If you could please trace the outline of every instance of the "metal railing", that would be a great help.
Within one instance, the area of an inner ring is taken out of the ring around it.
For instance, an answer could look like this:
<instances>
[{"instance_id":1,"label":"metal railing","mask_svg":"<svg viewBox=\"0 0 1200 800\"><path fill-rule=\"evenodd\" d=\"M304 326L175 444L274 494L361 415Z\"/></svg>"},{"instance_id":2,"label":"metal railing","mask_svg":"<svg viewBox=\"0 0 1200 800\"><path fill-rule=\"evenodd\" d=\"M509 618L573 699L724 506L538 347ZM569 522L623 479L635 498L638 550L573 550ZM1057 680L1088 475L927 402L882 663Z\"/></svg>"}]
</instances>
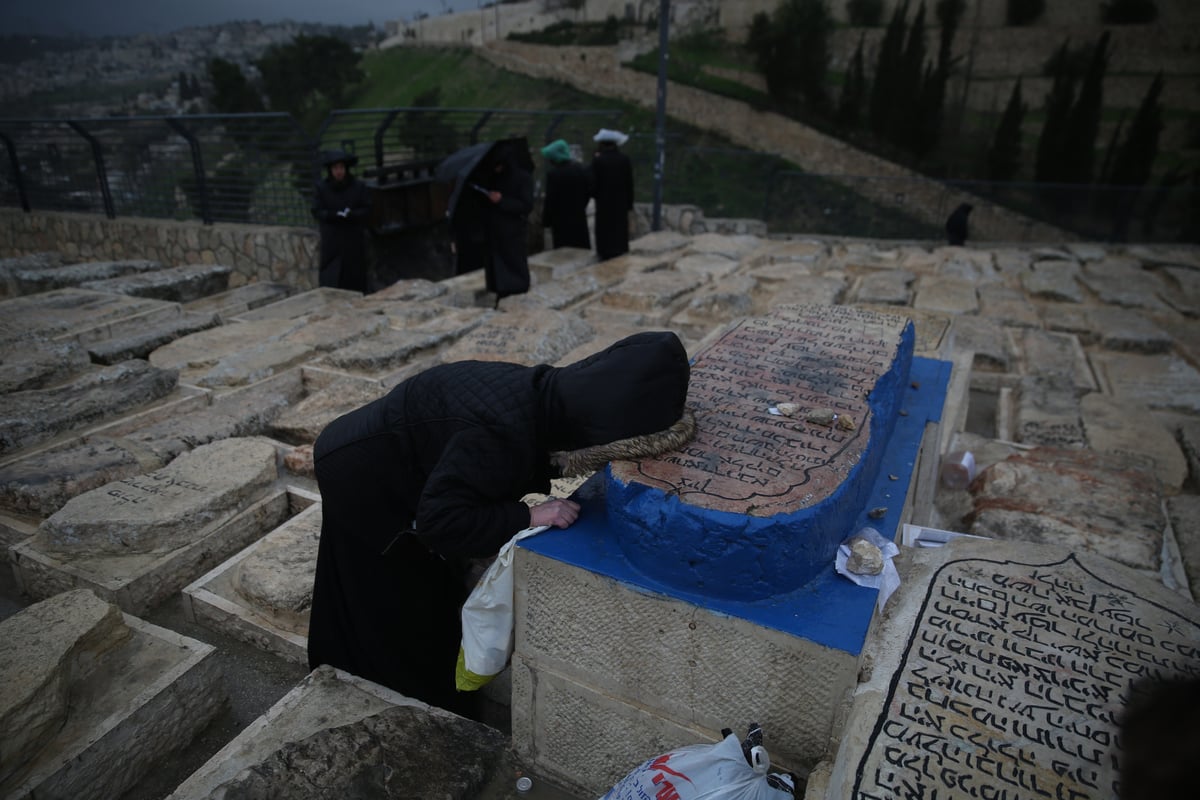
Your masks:
<instances>
[{"instance_id":1,"label":"metal railing","mask_svg":"<svg viewBox=\"0 0 1200 800\"><path fill-rule=\"evenodd\" d=\"M536 151L543 144L559 137L580 146L585 163L590 157L593 133L600 127L621 127L621 113L608 110L552 111L421 107L335 111L327 117L315 136L307 134L289 114L156 116L77 119L0 119L0 205L31 210L77 211L95 214L274 225L312 226L309 210L312 185L320 176L319 151L339 146L359 156L358 174L381 183L430 180L437 162L457 149L482 141L524 136L529 141L540 178L544 166ZM695 205L711 218L763 219L771 232L924 240L944 238L941 222L964 194L985 211L990 204L1016 221L993 240L1045 241L1047 226L1098 241L1200 242L1200 190L1192 182L1136 188L963 181L803 173L776 156L736 148L696 147L678 135L670 135L665 164L662 201L669 205ZM624 148L634 162L637 200L648 203L653 194L654 135L636 132ZM990 237L982 229L973 236L976 242Z\"/></svg>"}]
</instances>

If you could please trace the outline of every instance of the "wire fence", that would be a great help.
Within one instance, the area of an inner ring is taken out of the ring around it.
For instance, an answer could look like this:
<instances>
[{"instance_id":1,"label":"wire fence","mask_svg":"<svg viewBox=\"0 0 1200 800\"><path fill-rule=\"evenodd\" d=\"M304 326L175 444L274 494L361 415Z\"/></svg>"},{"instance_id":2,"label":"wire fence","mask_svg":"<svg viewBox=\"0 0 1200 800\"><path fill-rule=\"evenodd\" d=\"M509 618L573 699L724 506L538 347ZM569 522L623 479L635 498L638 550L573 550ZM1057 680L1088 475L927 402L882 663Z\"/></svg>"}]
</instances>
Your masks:
<instances>
[{"instance_id":1,"label":"wire fence","mask_svg":"<svg viewBox=\"0 0 1200 800\"><path fill-rule=\"evenodd\" d=\"M358 171L371 185L403 191L379 192L387 220L408 218L422 225L436 221L423 194L441 160L458 149L483 141L525 137L533 150L540 180L544 166L535 150L558 137L573 143L584 162L590 158L592 136L599 127L621 128L621 112L606 110L543 111L423 107L335 111L313 136L305 132L290 115L282 113L58 119L0 119L0 205L18 208L199 221L309 226L312 185L321 175L320 151L339 147L359 157ZM698 206L708 218L762 219L772 234L793 233L900 239L942 239L942 220L965 194L977 207L1002 209L1017 221L994 240L1035 241L1046 238L1044 223L1078 238L1102 241L1200 242L1200 190L1193 182L1167 181L1141 188L960 181L805 173L776 156L741 149L696 146L679 135L668 135L661 196L664 204ZM653 134L634 134L624 148L634 162L637 200L652 200L657 145Z\"/></svg>"}]
</instances>

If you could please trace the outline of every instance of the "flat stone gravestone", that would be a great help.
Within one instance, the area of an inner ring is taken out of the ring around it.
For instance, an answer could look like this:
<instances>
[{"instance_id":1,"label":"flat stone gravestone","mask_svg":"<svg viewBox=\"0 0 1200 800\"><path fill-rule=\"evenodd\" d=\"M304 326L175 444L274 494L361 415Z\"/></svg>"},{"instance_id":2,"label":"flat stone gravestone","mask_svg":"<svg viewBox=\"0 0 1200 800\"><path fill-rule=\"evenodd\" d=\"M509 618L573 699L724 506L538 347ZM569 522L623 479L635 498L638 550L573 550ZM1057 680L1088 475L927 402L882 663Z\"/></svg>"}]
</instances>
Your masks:
<instances>
[{"instance_id":1,"label":"flat stone gravestone","mask_svg":"<svg viewBox=\"0 0 1200 800\"><path fill-rule=\"evenodd\" d=\"M47 251L9 258L0 259L0 298L6 298L20 294L15 277L16 272L29 272L52 269L63 265L64 256L60 253L53 251Z\"/></svg>"},{"instance_id":2,"label":"flat stone gravestone","mask_svg":"<svg viewBox=\"0 0 1200 800\"><path fill-rule=\"evenodd\" d=\"M178 377L176 370L155 367L143 360L131 360L82 373L69 383L51 388L13 392L4 396L0 412L0 455L11 453L51 439L60 434L116 417L135 408L163 398L176 388Z\"/></svg>"},{"instance_id":3,"label":"flat stone gravestone","mask_svg":"<svg viewBox=\"0 0 1200 800\"><path fill-rule=\"evenodd\" d=\"M104 280L94 280L83 283L82 287L108 292L180 302L187 302L227 290L233 268L225 265L189 265Z\"/></svg>"},{"instance_id":4,"label":"flat stone gravestone","mask_svg":"<svg viewBox=\"0 0 1200 800\"><path fill-rule=\"evenodd\" d=\"M361 292L323 287L284 298L276 302L259 307L238 315L235 319L244 322L273 319L277 320L304 317L315 312L329 312L334 310L353 311L363 299Z\"/></svg>"},{"instance_id":5,"label":"flat stone gravestone","mask_svg":"<svg viewBox=\"0 0 1200 800\"><path fill-rule=\"evenodd\" d=\"M1104 352L1091 354L1090 358L1103 390L1120 400L1125 400L1158 410L1177 411L1194 415L1200 414L1200 373L1188 362L1174 355L1137 355Z\"/></svg>"},{"instance_id":6,"label":"flat stone gravestone","mask_svg":"<svg viewBox=\"0 0 1200 800\"><path fill-rule=\"evenodd\" d=\"M165 467L146 474L117 481L73 498L40 525L40 549L55 554L117 555L166 552L192 543L261 496L277 477L275 445L265 440L227 439L182 454Z\"/></svg>"},{"instance_id":7,"label":"flat stone gravestone","mask_svg":"<svg viewBox=\"0 0 1200 800\"><path fill-rule=\"evenodd\" d=\"M372 337L356 342L326 355L318 363L340 370L375 375L405 367L414 362L435 358L439 352L485 323L495 315L494 311L470 308L440 313L428 319L402 329L390 328Z\"/></svg>"},{"instance_id":8,"label":"flat stone gravestone","mask_svg":"<svg viewBox=\"0 0 1200 800\"><path fill-rule=\"evenodd\" d=\"M309 505L277 528L183 588L185 614L189 620L299 664L307 664L307 635L313 583L322 516L318 493L297 490L295 501Z\"/></svg>"},{"instance_id":9,"label":"flat stone gravestone","mask_svg":"<svg viewBox=\"0 0 1200 800\"><path fill-rule=\"evenodd\" d=\"M696 292L685 308L671 319L672 327L678 331L684 331L693 338L701 338L714 329L726 324L735 318L749 316L754 313L754 291L756 284L754 279L745 275L737 275L720 281Z\"/></svg>"},{"instance_id":10,"label":"flat stone gravestone","mask_svg":"<svg viewBox=\"0 0 1200 800\"><path fill-rule=\"evenodd\" d=\"M918 309L955 315L973 314L978 311L979 303L975 282L938 275L936 276L922 276L918 281L913 306Z\"/></svg>"},{"instance_id":11,"label":"flat stone gravestone","mask_svg":"<svg viewBox=\"0 0 1200 800\"><path fill-rule=\"evenodd\" d=\"M331 314L313 315L307 324L285 336L284 341L306 345L316 351L325 352L341 348L361 339L376 335L389 327L389 318L383 315L359 312L349 313L339 311Z\"/></svg>"},{"instance_id":12,"label":"flat stone gravestone","mask_svg":"<svg viewBox=\"0 0 1200 800\"><path fill-rule=\"evenodd\" d=\"M855 293L857 303L866 304L908 305L910 297L910 285L916 278L915 274L906 270L873 270L863 275L859 280Z\"/></svg>"},{"instance_id":13,"label":"flat stone gravestone","mask_svg":"<svg viewBox=\"0 0 1200 800\"><path fill-rule=\"evenodd\" d=\"M1095 391L1097 386L1085 353L1077 336L1034 329L1022 329L1018 331L1010 331L1012 347L1019 357L1020 372L1025 375L1048 374L1070 376L1075 387L1081 391Z\"/></svg>"},{"instance_id":14,"label":"flat stone gravestone","mask_svg":"<svg viewBox=\"0 0 1200 800\"><path fill-rule=\"evenodd\" d=\"M550 310L538 312L510 312L497 315L481 326L471 331L446 351L444 357L446 361L472 360L503 361L530 365L555 363L565 354L593 338L595 334L594 327L577 315Z\"/></svg>"},{"instance_id":15,"label":"flat stone gravestone","mask_svg":"<svg viewBox=\"0 0 1200 800\"><path fill-rule=\"evenodd\" d=\"M24 295L71 287L95 288L99 291L107 291L101 287L86 287L86 283L118 278L125 276L156 272L163 269L161 262L149 260L134 259L130 260L79 263L50 269L35 269L24 271L17 271L14 275L18 293Z\"/></svg>"},{"instance_id":16,"label":"flat stone gravestone","mask_svg":"<svg viewBox=\"0 0 1200 800\"><path fill-rule=\"evenodd\" d=\"M1200 611L1160 584L1100 557L1066 548L959 540L943 548L913 550L902 587L890 601L877 635L872 667L858 690L826 792L819 795L834 800L893 800L897 798L1069 798L1099 800L1123 796L1118 781L1124 757L1119 725L1138 681L1200 675Z\"/></svg>"},{"instance_id":17,"label":"flat stone gravestone","mask_svg":"<svg viewBox=\"0 0 1200 800\"><path fill-rule=\"evenodd\" d=\"M136 330L126 330L101 340L90 342L87 351L94 363L113 364L134 358L146 359L156 349L185 336L218 326L221 321L216 313L205 314L188 312L154 322L147 321Z\"/></svg>"},{"instance_id":18,"label":"flat stone gravestone","mask_svg":"<svg viewBox=\"0 0 1200 800\"><path fill-rule=\"evenodd\" d=\"M1091 309L1089 313L1090 321L1098 339L1103 347L1109 350L1135 352L1147 354L1165 353L1171 350L1175 342L1169 334L1141 313L1133 310L1116 307L1101 307Z\"/></svg>"},{"instance_id":19,"label":"flat stone gravestone","mask_svg":"<svg viewBox=\"0 0 1200 800\"><path fill-rule=\"evenodd\" d=\"M1081 399L1080 407L1083 425L1089 448L1102 453L1109 453L1127 458L1154 473L1166 488L1178 491L1188 476L1187 461L1174 434L1143 407L1120 403L1098 392L1091 392Z\"/></svg>"},{"instance_id":20,"label":"flat stone gravestone","mask_svg":"<svg viewBox=\"0 0 1200 800\"><path fill-rule=\"evenodd\" d=\"M126 615L88 590L67 591L24 609L0 623L0 680L5 688L0 707L0 795L9 798L44 797L101 800L121 797L161 763L189 744L219 712L226 700L220 667L213 647Z\"/></svg>"},{"instance_id":21,"label":"flat stone gravestone","mask_svg":"<svg viewBox=\"0 0 1200 800\"><path fill-rule=\"evenodd\" d=\"M1110 257L1102 261L1085 264L1079 280L1085 285L1105 304L1158 311L1168 310L1168 305L1161 299L1167 288L1161 278L1152 272L1142 269L1140 262L1133 259Z\"/></svg>"},{"instance_id":22,"label":"flat stone gravestone","mask_svg":"<svg viewBox=\"0 0 1200 800\"><path fill-rule=\"evenodd\" d=\"M1036 308L1019 289L992 284L978 287L979 307L980 315L997 319L1007 326L1019 328L1040 328L1042 324L1040 316Z\"/></svg>"},{"instance_id":23,"label":"flat stone gravestone","mask_svg":"<svg viewBox=\"0 0 1200 800\"><path fill-rule=\"evenodd\" d=\"M704 283L703 278L670 270L659 270L633 274L621 283L613 287L602 296L600 305L605 308L636 312L659 312L672 309L683 296L694 291Z\"/></svg>"},{"instance_id":24,"label":"flat stone gravestone","mask_svg":"<svg viewBox=\"0 0 1200 800\"><path fill-rule=\"evenodd\" d=\"M697 277L707 283L727 277L738 269L738 262L731 257L718 253L700 252L687 255L677 260L673 265L673 269L690 277Z\"/></svg>"},{"instance_id":25,"label":"flat stone gravestone","mask_svg":"<svg viewBox=\"0 0 1200 800\"><path fill-rule=\"evenodd\" d=\"M613 463L606 491L606 507L621 548L634 566L672 586L708 596L759 599L800 587L832 564L834 552L865 505L898 413L912 362L913 328L908 319L844 306L793 306L735 324L694 357L687 403L697 416L697 438L680 450L655 459ZM769 413L793 403L788 415Z\"/></svg>"},{"instance_id":26,"label":"flat stone gravestone","mask_svg":"<svg viewBox=\"0 0 1200 800\"><path fill-rule=\"evenodd\" d=\"M199 394L175 404L161 416L137 417L77 442L49 448L0 466L0 509L44 519L58 510L71 498L108 483L158 469L190 449L224 439L267 434L273 421L304 398L305 390L300 374L293 372L212 398L211 404Z\"/></svg>"},{"instance_id":27,"label":"flat stone gravestone","mask_svg":"<svg viewBox=\"0 0 1200 800\"><path fill-rule=\"evenodd\" d=\"M1052 373L1043 374L1025 375L1021 377L1016 399L1015 422L1016 440L1024 444L1060 447L1084 447L1087 443L1082 424L1079 396L1081 392L1076 389L1074 374Z\"/></svg>"},{"instance_id":28,"label":"flat stone gravestone","mask_svg":"<svg viewBox=\"0 0 1200 800\"><path fill-rule=\"evenodd\" d=\"M1045 260L1034 263L1029 271L1022 273L1021 279L1023 288L1028 295L1042 299L1062 302L1083 303L1083 291L1079 283L1082 270L1078 263L1072 260Z\"/></svg>"},{"instance_id":29,"label":"flat stone gravestone","mask_svg":"<svg viewBox=\"0 0 1200 800\"><path fill-rule=\"evenodd\" d=\"M597 256L589 249L563 247L553 249L530 255L528 260L530 273L535 285L559 280L588 268L597 262Z\"/></svg>"},{"instance_id":30,"label":"flat stone gravestone","mask_svg":"<svg viewBox=\"0 0 1200 800\"><path fill-rule=\"evenodd\" d=\"M219 315L224 320L249 311L288 298L294 291L293 287L280 283L257 281L242 286L202 297L188 302L185 307L189 311L197 313L211 313Z\"/></svg>"},{"instance_id":31,"label":"flat stone gravestone","mask_svg":"<svg viewBox=\"0 0 1200 800\"><path fill-rule=\"evenodd\" d=\"M965 532L997 539L1064 546L1083 552L1096 553L1133 568L1158 574L1166 520L1162 508L1162 495L1155 476L1127 459L1090 450L1038 447L998 462L980 473L970 487L972 505Z\"/></svg>"},{"instance_id":32,"label":"flat stone gravestone","mask_svg":"<svg viewBox=\"0 0 1200 800\"><path fill-rule=\"evenodd\" d=\"M664 230L647 234L630 241L630 252L636 254L659 254L682 249L690 243L691 237L674 231Z\"/></svg>"},{"instance_id":33,"label":"flat stone gravestone","mask_svg":"<svg viewBox=\"0 0 1200 800\"><path fill-rule=\"evenodd\" d=\"M312 586L322 521L321 506L315 503L308 512L298 515L264 538L249 556L239 562L234 571L233 588L252 608L268 618L278 627L306 637L312 594Z\"/></svg>"},{"instance_id":34,"label":"flat stone gravestone","mask_svg":"<svg viewBox=\"0 0 1200 800\"><path fill-rule=\"evenodd\" d=\"M23 390L40 389L86 371L91 363L86 350L79 343L69 340L52 340L36 335L32 335L18 342L11 342L11 350L7 345L4 354L0 358L0 395Z\"/></svg>"},{"instance_id":35,"label":"flat stone gravestone","mask_svg":"<svg viewBox=\"0 0 1200 800\"><path fill-rule=\"evenodd\" d=\"M311 444L325 427L337 417L380 397L387 392L378 382L349 376L336 378L330 385L311 391L305 398L283 412L270 426L270 433L275 438L291 444Z\"/></svg>"},{"instance_id":36,"label":"flat stone gravestone","mask_svg":"<svg viewBox=\"0 0 1200 800\"><path fill-rule=\"evenodd\" d=\"M25 297L14 298L0 302L0 342L6 343L23 339L32 333L39 333L47 338L61 337L93 329L100 325L120 320L173 305L159 300L136 298L80 289L64 289Z\"/></svg>"}]
</instances>

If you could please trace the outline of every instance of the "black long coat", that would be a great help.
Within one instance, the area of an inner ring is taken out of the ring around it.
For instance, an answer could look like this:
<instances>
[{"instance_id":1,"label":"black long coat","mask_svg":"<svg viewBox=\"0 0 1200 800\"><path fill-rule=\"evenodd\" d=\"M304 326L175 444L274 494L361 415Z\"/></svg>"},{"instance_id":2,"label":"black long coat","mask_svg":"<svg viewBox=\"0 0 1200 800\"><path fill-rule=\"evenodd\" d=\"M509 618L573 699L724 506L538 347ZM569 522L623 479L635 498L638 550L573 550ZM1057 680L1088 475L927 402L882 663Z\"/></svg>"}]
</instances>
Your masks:
<instances>
[{"instance_id":1,"label":"black long coat","mask_svg":"<svg viewBox=\"0 0 1200 800\"><path fill-rule=\"evenodd\" d=\"M309 665L330 664L435 705L469 715L473 694L455 692L454 669L461 638L460 606L467 594L465 558L494 555L503 543L530 524L530 511L519 499L527 493L549 491L551 451L570 450L666 429L682 415L689 371L685 349L672 333L643 333L628 338L587 359L565 368L471 361L435 366L398 385L387 395L335 420L319 435L314 448L316 475L322 500L322 525L308 636Z\"/></svg>"},{"instance_id":2,"label":"black long coat","mask_svg":"<svg viewBox=\"0 0 1200 800\"><path fill-rule=\"evenodd\" d=\"M616 257L629 251L628 213L633 209L634 190L632 164L629 158L618 149L602 147L595 155L591 164L595 210L594 222L597 254L602 260Z\"/></svg>"},{"instance_id":3,"label":"black long coat","mask_svg":"<svg viewBox=\"0 0 1200 800\"><path fill-rule=\"evenodd\" d=\"M547 171L543 214L542 221L544 227L550 228L554 248L571 247L591 250L591 244L586 213L586 208L591 196L591 171L578 161L568 161L551 165Z\"/></svg>"},{"instance_id":4,"label":"black long coat","mask_svg":"<svg viewBox=\"0 0 1200 800\"><path fill-rule=\"evenodd\" d=\"M530 276L528 264L528 218L534 203L533 176L513 159L502 173L489 173L483 186L501 192L501 201L491 205L484 219L487 232L488 259L485 268L486 289L500 297L527 292L530 286Z\"/></svg>"},{"instance_id":5,"label":"black long coat","mask_svg":"<svg viewBox=\"0 0 1200 800\"><path fill-rule=\"evenodd\" d=\"M367 292L367 258L365 236L365 225L370 209L370 191L363 182L349 174L342 182L335 182L329 175L316 184L313 194L312 214L319 224L320 238L319 285ZM346 217L340 217L337 213L347 208L351 209Z\"/></svg>"}]
</instances>

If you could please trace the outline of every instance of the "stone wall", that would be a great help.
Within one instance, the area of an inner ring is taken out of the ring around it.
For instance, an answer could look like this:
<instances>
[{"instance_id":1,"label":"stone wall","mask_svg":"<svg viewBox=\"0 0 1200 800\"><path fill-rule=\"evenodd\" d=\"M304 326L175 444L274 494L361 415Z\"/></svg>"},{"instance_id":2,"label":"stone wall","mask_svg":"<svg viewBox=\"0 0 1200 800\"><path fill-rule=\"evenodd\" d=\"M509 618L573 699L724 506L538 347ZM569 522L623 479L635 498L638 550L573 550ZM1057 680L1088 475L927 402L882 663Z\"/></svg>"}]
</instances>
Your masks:
<instances>
[{"instance_id":1,"label":"stone wall","mask_svg":"<svg viewBox=\"0 0 1200 800\"><path fill-rule=\"evenodd\" d=\"M33 214L6 207L0 210L0 251L10 257L48 251L61 252L67 262L117 260L134 258L158 261L168 267L190 264L220 264L233 268L229 283L231 288L254 282L280 282L303 288L313 288L316 283L316 268L319 239L315 230L280 226L225 224L205 225L199 222L138 218L109 219L100 215L39 211Z\"/></svg>"}]
</instances>

